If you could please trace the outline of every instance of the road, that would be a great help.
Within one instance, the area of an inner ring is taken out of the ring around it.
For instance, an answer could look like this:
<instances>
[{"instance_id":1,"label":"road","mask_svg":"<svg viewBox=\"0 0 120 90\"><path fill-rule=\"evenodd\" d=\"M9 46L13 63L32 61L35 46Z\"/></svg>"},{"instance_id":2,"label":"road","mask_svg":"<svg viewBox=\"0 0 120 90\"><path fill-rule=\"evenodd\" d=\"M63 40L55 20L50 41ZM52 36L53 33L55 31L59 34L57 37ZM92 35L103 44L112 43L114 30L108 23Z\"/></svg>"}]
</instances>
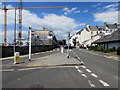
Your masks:
<instances>
[{"instance_id":1,"label":"road","mask_svg":"<svg viewBox=\"0 0 120 90\"><path fill-rule=\"evenodd\" d=\"M3 88L30 88L34 87L39 88L118 88L118 61L111 59L106 58L92 53L90 51L78 49L73 49L70 54L72 58L73 57L76 58L76 59L84 62L84 65L76 66L62 66L44 67L25 68L17 68L19 69L12 68L7 70L3 70L2 73L3 77L2 78L3 84ZM51 52L49 52L41 54L41 56L57 53L59 53L55 51ZM10 63L10 61L5 61L2 63L6 64ZM34 55L34 57L37 57L37 55ZM57 57L56 58L57 60Z\"/></svg>"}]
</instances>

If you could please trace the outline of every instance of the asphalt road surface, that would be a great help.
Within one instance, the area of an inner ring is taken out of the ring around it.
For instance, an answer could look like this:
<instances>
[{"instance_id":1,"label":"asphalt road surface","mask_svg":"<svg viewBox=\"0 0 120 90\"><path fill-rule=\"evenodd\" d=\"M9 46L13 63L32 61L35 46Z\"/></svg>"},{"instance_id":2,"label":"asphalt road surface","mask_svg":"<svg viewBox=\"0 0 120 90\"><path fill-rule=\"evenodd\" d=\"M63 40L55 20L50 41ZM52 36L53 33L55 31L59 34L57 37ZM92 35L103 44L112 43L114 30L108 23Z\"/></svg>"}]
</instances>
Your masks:
<instances>
[{"instance_id":1,"label":"asphalt road surface","mask_svg":"<svg viewBox=\"0 0 120 90\"><path fill-rule=\"evenodd\" d=\"M116 61L112 59L104 58L104 57L93 54L90 53L86 50L73 49L70 54L70 55L78 60L80 60L84 62L84 65L76 66L61 66L47 67L43 67L25 68L14 69L3 70L2 73L3 77L2 78L3 88L43 88L118 88L118 78L119 80L118 73L118 61ZM10 61L5 61L2 63L6 64L11 62ZM49 52L44 55L47 55L52 54L58 52L49 53Z\"/></svg>"}]
</instances>

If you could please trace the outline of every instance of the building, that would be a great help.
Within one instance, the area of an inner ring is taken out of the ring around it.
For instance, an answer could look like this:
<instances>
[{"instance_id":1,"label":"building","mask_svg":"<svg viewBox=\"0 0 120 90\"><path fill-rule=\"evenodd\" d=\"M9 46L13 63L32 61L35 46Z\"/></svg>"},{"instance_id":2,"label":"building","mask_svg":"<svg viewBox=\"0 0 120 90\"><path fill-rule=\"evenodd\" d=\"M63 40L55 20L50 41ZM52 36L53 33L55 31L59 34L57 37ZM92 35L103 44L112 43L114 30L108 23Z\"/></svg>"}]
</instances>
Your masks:
<instances>
[{"instance_id":1,"label":"building","mask_svg":"<svg viewBox=\"0 0 120 90\"><path fill-rule=\"evenodd\" d=\"M118 30L109 35L107 35L99 39L94 42L92 43L94 44L101 45L105 48L104 49L116 48L116 50L119 46L120 48L120 35L119 37L120 33L120 30Z\"/></svg>"},{"instance_id":2,"label":"building","mask_svg":"<svg viewBox=\"0 0 120 90\"><path fill-rule=\"evenodd\" d=\"M69 42L71 46L75 46L77 45L78 47L79 43L79 39L78 38L79 34L75 33L76 34L73 34L70 38ZM74 43L75 41L76 43L77 44ZM76 45L74 45L74 44L75 44Z\"/></svg>"},{"instance_id":3,"label":"building","mask_svg":"<svg viewBox=\"0 0 120 90\"><path fill-rule=\"evenodd\" d=\"M73 46L73 41L72 43L73 39L76 39L76 43L78 43L76 45L84 47L91 46L91 44L94 45L96 45L91 43L107 35L109 35L116 31L116 29L117 31L119 27L120 29L120 24L114 23L116 24L107 24L105 21L104 26L92 26L88 25L84 28L76 33L72 36L71 37L70 41L72 42L70 42Z\"/></svg>"},{"instance_id":4,"label":"building","mask_svg":"<svg viewBox=\"0 0 120 90\"><path fill-rule=\"evenodd\" d=\"M57 44L57 40L53 32L54 31L32 31L32 36L31 34L32 38L31 36L32 40L31 43L32 41L32 46L45 45L50 45Z\"/></svg>"},{"instance_id":5,"label":"building","mask_svg":"<svg viewBox=\"0 0 120 90\"><path fill-rule=\"evenodd\" d=\"M112 24L107 24L105 21L104 24L104 31L105 35L109 35L113 33L114 31L118 30L119 26L120 25L116 23Z\"/></svg>"}]
</instances>

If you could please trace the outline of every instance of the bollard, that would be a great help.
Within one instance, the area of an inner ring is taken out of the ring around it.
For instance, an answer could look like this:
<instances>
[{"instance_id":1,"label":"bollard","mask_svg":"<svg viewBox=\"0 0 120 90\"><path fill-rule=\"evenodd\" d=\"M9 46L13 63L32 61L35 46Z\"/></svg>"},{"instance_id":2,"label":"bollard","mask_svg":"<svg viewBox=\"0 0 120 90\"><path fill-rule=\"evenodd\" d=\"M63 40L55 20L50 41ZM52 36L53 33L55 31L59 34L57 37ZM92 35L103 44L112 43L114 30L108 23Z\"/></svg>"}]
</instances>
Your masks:
<instances>
[{"instance_id":1,"label":"bollard","mask_svg":"<svg viewBox=\"0 0 120 90\"><path fill-rule=\"evenodd\" d=\"M61 46L61 53L64 53L64 48L65 47Z\"/></svg>"},{"instance_id":2,"label":"bollard","mask_svg":"<svg viewBox=\"0 0 120 90\"><path fill-rule=\"evenodd\" d=\"M19 64L20 62L20 57L19 52L15 52L14 55L14 64Z\"/></svg>"}]
</instances>

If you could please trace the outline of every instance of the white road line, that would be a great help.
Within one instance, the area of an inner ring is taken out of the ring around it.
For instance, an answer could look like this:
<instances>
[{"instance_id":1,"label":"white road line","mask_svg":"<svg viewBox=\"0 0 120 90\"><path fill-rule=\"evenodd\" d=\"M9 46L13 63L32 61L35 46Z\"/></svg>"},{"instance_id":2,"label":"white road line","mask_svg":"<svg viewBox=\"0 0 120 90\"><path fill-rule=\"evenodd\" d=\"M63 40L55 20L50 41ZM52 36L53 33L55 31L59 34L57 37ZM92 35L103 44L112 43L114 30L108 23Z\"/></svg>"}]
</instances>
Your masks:
<instances>
[{"instance_id":1,"label":"white road line","mask_svg":"<svg viewBox=\"0 0 120 90\"><path fill-rule=\"evenodd\" d=\"M29 70L40 69L37 67L35 68L28 68L18 69L18 71L22 71Z\"/></svg>"},{"instance_id":2,"label":"white road line","mask_svg":"<svg viewBox=\"0 0 120 90\"><path fill-rule=\"evenodd\" d=\"M89 79L88 82L91 87L96 87L94 84L93 85Z\"/></svg>"},{"instance_id":3,"label":"white road line","mask_svg":"<svg viewBox=\"0 0 120 90\"><path fill-rule=\"evenodd\" d=\"M81 61L82 64L85 64L83 63L85 62Z\"/></svg>"},{"instance_id":4,"label":"white road line","mask_svg":"<svg viewBox=\"0 0 120 90\"><path fill-rule=\"evenodd\" d=\"M79 56L78 59L80 59Z\"/></svg>"},{"instance_id":5,"label":"white road line","mask_svg":"<svg viewBox=\"0 0 120 90\"><path fill-rule=\"evenodd\" d=\"M77 68L78 72L83 73L83 71L82 71L78 69Z\"/></svg>"},{"instance_id":6,"label":"white road line","mask_svg":"<svg viewBox=\"0 0 120 90\"><path fill-rule=\"evenodd\" d=\"M74 67L77 69L80 67L76 66Z\"/></svg>"},{"instance_id":7,"label":"white road line","mask_svg":"<svg viewBox=\"0 0 120 90\"><path fill-rule=\"evenodd\" d=\"M99 81L103 86L108 87L110 85L108 84L102 80L99 80Z\"/></svg>"},{"instance_id":8,"label":"white road line","mask_svg":"<svg viewBox=\"0 0 120 90\"><path fill-rule=\"evenodd\" d=\"M81 75L86 78L88 77L84 74Z\"/></svg>"},{"instance_id":9,"label":"white road line","mask_svg":"<svg viewBox=\"0 0 120 90\"><path fill-rule=\"evenodd\" d=\"M85 66L81 66L83 68L87 68Z\"/></svg>"},{"instance_id":10,"label":"white road line","mask_svg":"<svg viewBox=\"0 0 120 90\"><path fill-rule=\"evenodd\" d=\"M91 73L92 76L96 78L99 77L93 73Z\"/></svg>"},{"instance_id":11,"label":"white road line","mask_svg":"<svg viewBox=\"0 0 120 90\"><path fill-rule=\"evenodd\" d=\"M92 71L88 69L85 70L90 73L92 72Z\"/></svg>"},{"instance_id":12,"label":"white road line","mask_svg":"<svg viewBox=\"0 0 120 90\"><path fill-rule=\"evenodd\" d=\"M10 71L14 71L14 69L3 69L5 70L0 70L1 71L6 71L4 72Z\"/></svg>"}]
</instances>

